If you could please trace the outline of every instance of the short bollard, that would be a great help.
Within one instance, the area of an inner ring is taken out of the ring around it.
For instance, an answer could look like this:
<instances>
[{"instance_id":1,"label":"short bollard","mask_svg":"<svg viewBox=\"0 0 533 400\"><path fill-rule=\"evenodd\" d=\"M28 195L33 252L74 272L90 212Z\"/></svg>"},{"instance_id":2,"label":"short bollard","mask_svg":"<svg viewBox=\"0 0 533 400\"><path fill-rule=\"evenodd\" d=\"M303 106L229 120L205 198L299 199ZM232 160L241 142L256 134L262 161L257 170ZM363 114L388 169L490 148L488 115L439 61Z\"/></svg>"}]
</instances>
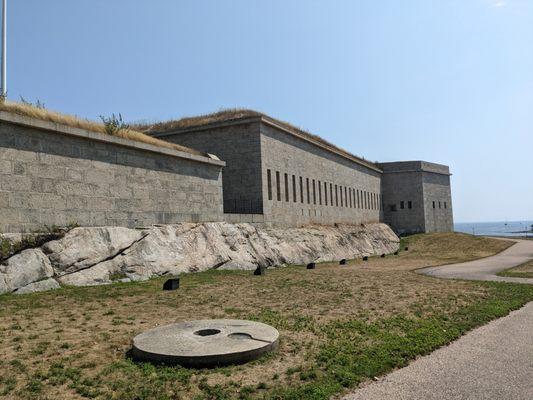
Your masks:
<instances>
[{"instance_id":1,"label":"short bollard","mask_svg":"<svg viewBox=\"0 0 533 400\"><path fill-rule=\"evenodd\" d=\"M254 275L258 276L262 275L266 275L266 267L262 266L258 266L254 272Z\"/></svg>"},{"instance_id":2,"label":"short bollard","mask_svg":"<svg viewBox=\"0 0 533 400\"><path fill-rule=\"evenodd\" d=\"M171 278L166 281L163 286L163 290L175 290L179 288L180 279L178 278Z\"/></svg>"},{"instance_id":3,"label":"short bollard","mask_svg":"<svg viewBox=\"0 0 533 400\"><path fill-rule=\"evenodd\" d=\"M313 261L312 263L307 264L307 268L308 270L311 269L315 269L316 265Z\"/></svg>"},{"instance_id":4,"label":"short bollard","mask_svg":"<svg viewBox=\"0 0 533 400\"><path fill-rule=\"evenodd\" d=\"M368 261L368 256L363 256L362 260L363 258L363 261Z\"/></svg>"},{"instance_id":5,"label":"short bollard","mask_svg":"<svg viewBox=\"0 0 533 400\"><path fill-rule=\"evenodd\" d=\"M341 265L345 265L347 264L347 260L345 259L341 259L339 263Z\"/></svg>"},{"instance_id":6,"label":"short bollard","mask_svg":"<svg viewBox=\"0 0 533 400\"><path fill-rule=\"evenodd\" d=\"M385 258L386 255L385 254L381 254L381 258Z\"/></svg>"}]
</instances>

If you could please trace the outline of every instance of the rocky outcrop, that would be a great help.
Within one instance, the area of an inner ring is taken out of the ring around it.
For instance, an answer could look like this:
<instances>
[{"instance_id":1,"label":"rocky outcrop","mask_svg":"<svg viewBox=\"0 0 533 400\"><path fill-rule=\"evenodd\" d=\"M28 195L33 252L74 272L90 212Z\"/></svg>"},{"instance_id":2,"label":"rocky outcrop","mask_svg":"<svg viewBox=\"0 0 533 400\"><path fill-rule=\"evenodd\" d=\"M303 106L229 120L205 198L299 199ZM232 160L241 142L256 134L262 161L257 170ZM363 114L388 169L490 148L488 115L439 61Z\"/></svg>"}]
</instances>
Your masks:
<instances>
[{"instance_id":1,"label":"rocky outcrop","mask_svg":"<svg viewBox=\"0 0 533 400\"><path fill-rule=\"evenodd\" d=\"M46 243L39 249L26 250L10 258L5 266L0 268L0 293L8 291L29 292L55 287L58 281L63 284L79 286L103 284L118 280L144 280L156 276L195 272L211 269L240 269L251 270L260 266L269 267L346 259L370 255L395 252L399 247L399 239L386 224L326 226L314 226L287 229L259 228L250 224L234 224L218 222L195 224L189 223L161 226L140 230L111 227L87 228L76 228L67 233L64 238Z\"/></svg>"}]
</instances>

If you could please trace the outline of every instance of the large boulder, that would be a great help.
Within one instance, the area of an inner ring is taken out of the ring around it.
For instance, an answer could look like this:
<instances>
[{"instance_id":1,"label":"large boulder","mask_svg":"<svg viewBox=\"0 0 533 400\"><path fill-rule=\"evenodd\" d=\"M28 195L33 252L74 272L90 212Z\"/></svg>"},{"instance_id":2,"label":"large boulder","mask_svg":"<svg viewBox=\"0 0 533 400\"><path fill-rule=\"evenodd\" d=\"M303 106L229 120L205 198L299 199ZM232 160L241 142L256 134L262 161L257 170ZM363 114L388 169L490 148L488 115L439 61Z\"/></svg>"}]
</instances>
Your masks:
<instances>
[{"instance_id":1,"label":"large boulder","mask_svg":"<svg viewBox=\"0 0 533 400\"><path fill-rule=\"evenodd\" d=\"M40 249L27 249L15 255L8 259L6 265L2 267L3 276L5 284L4 291L12 291L25 286L34 282L42 280L53 276L54 272L49 259L46 256ZM2 286L0 282L0 291Z\"/></svg>"},{"instance_id":2,"label":"large boulder","mask_svg":"<svg viewBox=\"0 0 533 400\"><path fill-rule=\"evenodd\" d=\"M59 276L72 273L95 265L118 254L142 238L146 234L142 231L120 227L94 227L90 228L76 228L68 232L63 238L46 243L42 248L49 258L57 275Z\"/></svg>"},{"instance_id":3,"label":"large boulder","mask_svg":"<svg viewBox=\"0 0 533 400\"><path fill-rule=\"evenodd\" d=\"M54 289L58 289L60 286L58 282L52 278L49 278L44 280L32 283L29 284L16 290L14 293L19 294L24 294L33 293L37 292L50 290Z\"/></svg>"}]
</instances>

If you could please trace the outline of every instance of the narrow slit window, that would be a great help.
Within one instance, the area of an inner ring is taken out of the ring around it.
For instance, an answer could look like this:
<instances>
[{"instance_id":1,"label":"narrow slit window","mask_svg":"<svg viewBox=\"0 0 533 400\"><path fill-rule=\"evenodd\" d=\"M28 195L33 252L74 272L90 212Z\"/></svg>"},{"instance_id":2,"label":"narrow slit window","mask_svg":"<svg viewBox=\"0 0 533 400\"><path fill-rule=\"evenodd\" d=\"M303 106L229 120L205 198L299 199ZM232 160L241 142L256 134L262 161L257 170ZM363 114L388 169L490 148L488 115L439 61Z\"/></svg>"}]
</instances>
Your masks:
<instances>
[{"instance_id":1,"label":"narrow slit window","mask_svg":"<svg viewBox=\"0 0 533 400\"><path fill-rule=\"evenodd\" d=\"M337 208L339 204L338 193L338 187L339 186L335 185L335 205Z\"/></svg>"},{"instance_id":2,"label":"narrow slit window","mask_svg":"<svg viewBox=\"0 0 533 400\"><path fill-rule=\"evenodd\" d=\"M302 204L304 203L304 199L303 184L303 179L300 175L299 179L300 187L300 199Z\"/></svg>"},{"instance_id":3,"label":"narrow slit window","mask_svg":"<svg viewBox=\"0 0 533 400\"><path fill-rule=\"evenodd\" d=\"M289 187L288 174L286 173L284 174L285 192L285 201L288 202L289 202Z\"/></svg>"},{"instance_id":4,"label":"narrow slit window","mask_svg":"<svg viewBox=\"0 0 533 400\"><path fill-rule=\"evenodd\" d=\"M408 201L408 209L412 209L412 201Z\"/></svg>"},{"instance_id":5,"label":"narrow slit window","mask_svg":"<svg viewBox=\"0 0 533 400\"><path fill-rule=\"evenodd\" d=\"M437 208L435 206L435 201L433 201L432 204L433 209Z\"/></svg>"},{"instance_id":6,"label":"narrow slit window","mask_svg":"<svg viewBox=\"0 0 533 400\"><path fill-rule=\"evenodd\" d=\"M441 207L441 201L438 202L439 210Z\"/></svg>"},{"instance_id":7,"label":"narrow slit window","mask_svg":"<svg viewBox=\"0 0 533 400\"><path fill-rule=\"evenodd\" d=\"M344 187L344 193L345 203L345 207L348 207L348 200L347 193L347 189L348 188Z\"/></svg>"},{"instance_id":8,"label":"narrow slit window","mask_svg":"<svg viewBox=\"0 0 533 400\"><path fill-rule=\"evenodd\" d=\"M321 181L318 181L318 193L319 205L322 205L322 186Z\"/></svg>"},{"instance_id":9,"label":"narrow slit window","mask_svg":"<svg viewBox=\"0 0 533 400\"><path fill-rule=\"evenodd\" d=\"M293 202L296 203L297 201L297 197L296 180L296 176L294 175L292 175L292 179L293 197Z\"/></svg>"},{"instance_id":10,"label":"narrow slit window","mask_svg":"<svg viewBox=\"0 0 533 400\"><path fill-rule=\"evenodd\" d=\"M326 182L324 182L324 196L325 204L327 207L328 203L328 195L327 186L328 186Z\"/></svg>"},{"instance_id":11,"label":"narrow slit window","mask_svg":"<svg viewBox=\"0 0 533 400\"><path fill-rule=\"evenodd\" d=\"M306 178L306 188L307 200L307 204L310 204L310 191L309 178Z\"/></svg>"},{"instance_id":12,"label":"narrow slit window","mask_svg":"<svg viewBox=\"0 0 533 400\"><path fill-rule=\"evenodd\" d=\"M343 187L341 186L339 186L340 194L340 204L342 208L343 206Z\"/></svg>"},{"instance_id":13,"label":"narrow slit window","mask_svg":"<svg viewBox=\"0 0 533 400\"><path fill-rule=\"evenodd\" d=\"M277 200L280 201L281 201L281 196L280 179L280 175L279 171L276 171L276 182L277 196Z\"/></svg>"},{"instance_id":14,"label":"narrow slit window","mask_svg":"<svg viewBox=\"0 0 533 400\"><path fill-rule=\"evenodd\" d=\"M400 209L404 209L405 207L404 201L400 201Z\"/></svg>"},{"instance_id":15,"label":"narrow slit window","mask_svg":"<svg viewBox=\"0 0 533 400\"><path fill-rule=\"evenodd\" d=\"M348 189L349 195L349 208L352 208L352 188L350 188Z\"/></svg>"},{"instance_id":16,"label":"narrow slit window","mask_svg":"<svg viewBox=\"0 0 533 400\"><path fill-rule=\"evenodd\" d=\"M312 179L312 183L313 197L313 204L316 205L316 190L315 179Z\"/></svg>"},{"instance_id":17,"label":"narrow slit window","mask_svg":"<svg viewBox=\"0 0 533 400\"><path fill-rule=\"evenodd\" d=\"M330 183L330 205L332 206L334 205L333 198L333 185L334 184Z\"/></svg>"},{"instance_id":18,"label":"narrow slit window","mask_svg":"<svg viewBox=\"0 0 533 400\"><path fill-rule=\"evenodd\" d=\"M444 202L444 209L447 209L447 202Z\"/></svg>"},{"instance_id":19,"label":"narrow slit window","mask_svg":"<svg viewBox=\"0 0 533 400\"><path fill-rule=\"evenodd\" d=\"M270 200L272 200L272 183L271 170L269 169L267 169L267 180L268 198Z\"/></svg>"}]
</instances>

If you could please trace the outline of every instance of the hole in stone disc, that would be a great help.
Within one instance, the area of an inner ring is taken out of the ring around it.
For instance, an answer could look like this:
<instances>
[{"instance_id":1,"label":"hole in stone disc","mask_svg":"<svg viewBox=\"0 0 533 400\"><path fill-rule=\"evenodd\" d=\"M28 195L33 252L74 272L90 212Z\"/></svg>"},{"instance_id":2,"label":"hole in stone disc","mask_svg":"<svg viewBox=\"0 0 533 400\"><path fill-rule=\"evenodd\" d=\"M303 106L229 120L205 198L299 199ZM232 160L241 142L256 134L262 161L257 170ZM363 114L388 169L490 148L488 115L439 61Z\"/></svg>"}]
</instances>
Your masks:
<instances>
[{"instance_id":1,"label":"hole in stone disc","mask_svg":"<svg viewBox=\"0 0 533 400\"><path fill-rule=\"evenodd\" d=\"M208 336L215 335L221 332L219 329L203 329L194 332L195 335L204 336Z\"/></svg>"},{"instance_id":2,"label":"hole in stone disc","mask_svg":"<svg viewBox=\"0 0 533 400\"><path fill-rule=\"evenodd\" d=\"M252 336L246 333L236 332L238 333L232 333L227 336L230 337L230 338L240 340L252 339Z\"/></svg>"}]
</instances>

